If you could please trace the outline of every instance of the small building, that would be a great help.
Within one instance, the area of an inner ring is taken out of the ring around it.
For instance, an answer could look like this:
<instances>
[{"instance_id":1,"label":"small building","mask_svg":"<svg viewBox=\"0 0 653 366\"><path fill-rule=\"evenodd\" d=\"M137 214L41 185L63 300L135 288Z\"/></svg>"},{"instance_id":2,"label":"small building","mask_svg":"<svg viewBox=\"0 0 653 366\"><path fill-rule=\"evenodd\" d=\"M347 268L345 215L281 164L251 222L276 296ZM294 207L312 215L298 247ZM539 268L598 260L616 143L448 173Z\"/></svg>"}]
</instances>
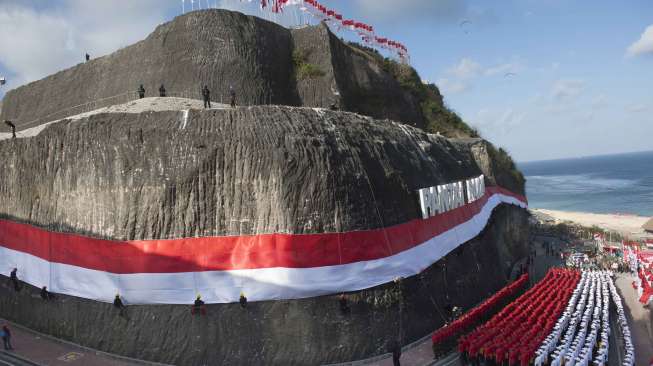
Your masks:
<instances>
[{"instance_id":1,"label":"small building","mask_svg":"<svg viewBox=\"0 0 653 366\"><path fill-rule=\"evenodd\" d=\"M644 230L645 231L649 233L653 233L653 218L650 219L650 220L645 223L642 227Z\"/></svg>"}]
</instances>

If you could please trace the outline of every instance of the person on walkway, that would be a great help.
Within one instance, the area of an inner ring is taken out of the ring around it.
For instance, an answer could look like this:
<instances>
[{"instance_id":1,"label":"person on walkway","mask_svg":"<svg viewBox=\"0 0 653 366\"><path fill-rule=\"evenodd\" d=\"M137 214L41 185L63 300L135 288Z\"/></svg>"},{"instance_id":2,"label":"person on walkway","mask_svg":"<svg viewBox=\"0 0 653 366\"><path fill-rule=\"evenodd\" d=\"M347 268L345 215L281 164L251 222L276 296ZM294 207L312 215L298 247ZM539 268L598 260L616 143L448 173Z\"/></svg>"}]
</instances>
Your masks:
<instances>
[{"instance_id":1,"label":"person on walkway","mask_svg":"<svg viewBox=\"0 0 653 366\"><path fill-rule=\"evenodd\" d=\"M54 299L54 295L50 293L47 289L47 286L43 286L40 293L41 298L45 301L49 301Z\"/></svg>"},{"instance_id":2,"label":"person on walkway","mask_svg":"<svg viewBox=\"0 0 653 366\"><path fill-rule=\"evenodd\" d=\"M230 86L229 92L230 96L230 103L232 108L235 108L236 106L236 93L233 87L234 86Z\"/></svg>"},{"instance_id":3,"label":"person on walkway","mask_svg":"<svg viewBox=\"0 0 653 366\"><path fill-rule=\"evenodd\" d=\"M12 139L16 139L16 128L14 124L10 121L9 120L5 120L5 124L9 126L11 128L12 132Z\"/></svg>"},{"instance_id":4,"label":"person on walkway","mask_svg":"<svg viewBox=\"0 0 653 366\"><path fill-rule=\"evenodd\" d=\"M13 350L13 346L11 344L11 332L7 325L4 325L1 332L0 333L2 336L3 341L5 350Z\"/></svg>"},{"instance_id":5,"label":"person on walkway","mask_svg":"<svg viewBox=\"0 0 653 366\"><path fill-rule=\"evenodd\" d=\"M388 351L392 353L393 365L396 366L400 366L401 348L401 347L397 341L395 340L390 343Z\"/></svg>"},{"instance_id":6,"label":"person on walkway","mask_svg":"<svg viewBox=\"0 0 653 366\"><path fill-rule=\"evenodd\" d=\"M166 97L166 90L163 84L162 83L159 89L160 97Z\"/></svg>"},{"instance_id":7,"label":"person on walkway","mask_svg":"<svg viewBox=\"0 0 653 366\"><path fill-rule=\"evenodd\" d=\"M143 99L145 96L145 92L146 92L144 87L143 84L140 84L139 89L137 91L140 99Z\"/></svg>"},{"instance_id":8,"label":"person on walkway","mask_svg":"<svg viewBox=\"0 0 653 366\"><path fill-rule=\"evenodd\" d=\"M209 90L207 85L205 85L202 90L202 94L204 103L204 108L211 108L210 95L210 90Z\"/></svg>"},{"instance_id":9,"label":"person on walkway","mask_svg":"<svg viewBox=\"0 0 653 366\"><path fill-rule=\"evenodd\" d=\"M10 279L13 285L16 292L20 291L21 289L20 283L17 277L17 268L15 268L11 271L10 275Z\"/></svg>"}]
</instances>

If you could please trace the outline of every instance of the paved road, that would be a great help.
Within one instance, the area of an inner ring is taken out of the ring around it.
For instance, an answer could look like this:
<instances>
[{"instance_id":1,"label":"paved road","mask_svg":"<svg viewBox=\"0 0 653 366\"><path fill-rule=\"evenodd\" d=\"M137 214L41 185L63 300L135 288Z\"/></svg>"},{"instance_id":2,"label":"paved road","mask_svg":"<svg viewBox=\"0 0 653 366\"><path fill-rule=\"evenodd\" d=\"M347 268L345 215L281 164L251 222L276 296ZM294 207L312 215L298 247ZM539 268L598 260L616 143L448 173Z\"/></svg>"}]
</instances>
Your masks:
<instances>
[{"instance_id":1,"label":"paved road","mask_svg":"<svg viewBox=\"0 0 653 366\"><path fill-rule=\"evenodd\" d=\"M635 348L636 365L642 365L646 366L653 356L653 329L651 329L651 314L649 309L644 308L638 300L637 292L632 288L632 282L636 279L631 275L618 274L615 283L623 299L624 306L629 323L632 336Z\"/></svg>"},{"instance_id":2,"label":"paved road","mask_svg":"<svg viewBox=\"0 0 653 366\"><path fill-rule=\"evenodd\" d=\"M18 361L13 361L6 355L0 353L0 366L11 365L21 366L30 365L47 365L112 366L117 366L156 365L151 363L131 361L127 359L122 359L100 352L46 336L16 325L9 323L4 320L0 319L0 324L8 324L12 332L12 344L15 350L11 353L34 363L18 363Z\"/></svg>"}]
</instances>

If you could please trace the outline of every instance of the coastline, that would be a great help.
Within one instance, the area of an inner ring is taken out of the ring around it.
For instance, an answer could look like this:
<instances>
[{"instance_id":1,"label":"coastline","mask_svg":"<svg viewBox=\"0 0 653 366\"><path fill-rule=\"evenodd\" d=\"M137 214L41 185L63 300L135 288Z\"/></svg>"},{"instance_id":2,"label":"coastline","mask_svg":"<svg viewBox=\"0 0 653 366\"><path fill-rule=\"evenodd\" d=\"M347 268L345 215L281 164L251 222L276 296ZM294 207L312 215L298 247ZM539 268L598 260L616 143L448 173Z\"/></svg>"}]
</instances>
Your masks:
<instances>
[{"instance_id":1,"label":"coastline","mask_svg":"<svg viewBox=\"0 0 653 366\"><path fill-rule=\"evenodd\" d=\"M651 218L642 216L623 214L600 214L585 212L566 211L532 208L529 210L533 213L541 214L549 216L557 222L562 222L569 221L586 227L596 226L609 231L617 232L627 237L636 238L653 238L653 234L648 234L642 229L642 225Z\"/></svg>"}]
</instances>

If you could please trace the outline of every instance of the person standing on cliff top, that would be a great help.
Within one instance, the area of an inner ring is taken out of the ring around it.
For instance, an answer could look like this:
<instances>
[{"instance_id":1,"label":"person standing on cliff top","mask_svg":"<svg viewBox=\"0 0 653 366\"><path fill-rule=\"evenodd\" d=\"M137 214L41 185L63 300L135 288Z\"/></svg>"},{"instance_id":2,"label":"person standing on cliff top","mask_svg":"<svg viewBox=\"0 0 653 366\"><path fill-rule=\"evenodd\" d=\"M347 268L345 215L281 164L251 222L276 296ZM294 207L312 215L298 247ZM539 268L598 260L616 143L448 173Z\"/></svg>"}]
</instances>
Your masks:
<instances>
[{"instance_id":1,"label":"person standing on cliff top","mask_svg":"<svg viewBox=\"0 0 653 366\"><path fill-rule=\"evenodd\" d=\"M90 56L87 52L85 56L86 62L90 61Z\"/></svg>"},{"instance_id":2,"label":"person standing on cliff top","mask_svg":"<svg viewBox=\"0 0 653 366\"><path fill-rule=\"evenodd\" d=\"M16 128L15 126L11 121L7 120L5 122L6 126L7 125L11 128L12 132L12 138L15 139L16 137Z\"/></svg>"},{"instance_id":3,"label":"person standing on cliff top","mask_svg":"<svg viewBox=\"0 0 653 366\"><path fill-rule=\"evenodd\" d=\"M166 90L163 84L162 83L159 89L160 97L166 97Z\"/></svg>"},{"instance_id":4,"label":"person standing on cliff top","mask_svg":"<svg viewBox=\"0 0 653 366\"><path fill-rule=\"evenodd\" d=\"M232 108L235 108L236 106L236 93L233 87L234 86L230 86L229 91L230 95L231 103L230 102Z\"/></svg>"},{"instance_id":5,"label":"person standing on cliff top","mask_svg":"<svg viewBox=\"0 0 653 366\"><path fill-rule=\"evenodd\" d=\"M201 92L203 97L204 104L204 108L211 108L210 95L210 90L209 90L207 85L205 85L202 90Z\"/></svg>"},{"instance_id":6,"label":"person standing on cliff top","mask_svg":"<svg viewBox=\"0 0 653 366\"><path fill-rule=\"evenodd\" d=\"M143 85L144 84L140 84L139 89L137 91L140 99L143 99L145 96L145 89Z\"/></svg>"}]
</instances>

